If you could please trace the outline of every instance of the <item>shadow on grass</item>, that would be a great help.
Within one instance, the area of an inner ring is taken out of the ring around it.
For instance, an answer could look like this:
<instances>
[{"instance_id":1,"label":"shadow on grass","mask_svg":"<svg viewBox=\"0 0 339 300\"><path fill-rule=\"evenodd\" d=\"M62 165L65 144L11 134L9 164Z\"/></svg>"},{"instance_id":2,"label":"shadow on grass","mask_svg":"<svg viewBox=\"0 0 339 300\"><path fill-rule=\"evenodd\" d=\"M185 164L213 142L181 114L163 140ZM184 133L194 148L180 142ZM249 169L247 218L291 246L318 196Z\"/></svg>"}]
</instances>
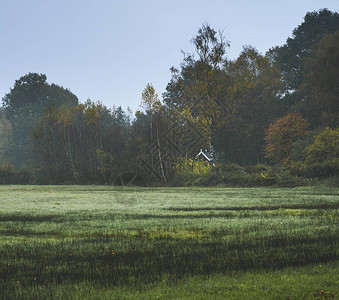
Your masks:
<instances>
[{"instance_id":1,"label":"shadow on grass","mask_svg":"<svg viewBox=\"0 0 339 300\"><path fill-rule=\"evenodd\" d=\"M63 215L56 214L40 215L17 214L7 214L5 215L0 215L0 222L44 222L61 223L67 220L68 218Z\"/></svg>"},{"instance_id":2,"label":"shadow on grass","mask_svg":"<svg viewBox=\"0 0 339 300\"><path fill-rule=\"evenodd\" d=\"M91 282L104 286L110 286L151 283L159 281L165 276L169 276L170 280L175 281L194 275L208 275L236 270L261 269L277 269L289 266L298 266L307 264L333 261L337 259L335 236L331 235L312 239L306 237L294 238L282 237L278 238L254 239L240 240L230 243L224 240L216 240L158 238L153 241L146 237L137 236L132 238L116 237L107 249L102 248L102 238L83 240L76 243L64 242L56 246L46 244L44 247L31 245L26 245L27 248L19 249L8 246L0 251L2 262L0 266L0 288L8 282L19 281L23 285L29 286L33 284L46 285L51 283L60 284L83 282ZM128 250L123 247L128 245Z\"/></svg>"},{"instance_id":3,"label":"shadow on grass","mask_svg":"<svg viewBox=\"0 0 339 300\"><path fill-rule=\"evenodd\" d=\"M242 207L238 206L232 207L200 207L196 208L178 207L165 208L162 210L175 211L268 211L282 209L339 209L339 204L337 203L320 203L316 204L304 205L298 204L294 205L268 206L246 206Z\"/></svg>"}]
</instances>

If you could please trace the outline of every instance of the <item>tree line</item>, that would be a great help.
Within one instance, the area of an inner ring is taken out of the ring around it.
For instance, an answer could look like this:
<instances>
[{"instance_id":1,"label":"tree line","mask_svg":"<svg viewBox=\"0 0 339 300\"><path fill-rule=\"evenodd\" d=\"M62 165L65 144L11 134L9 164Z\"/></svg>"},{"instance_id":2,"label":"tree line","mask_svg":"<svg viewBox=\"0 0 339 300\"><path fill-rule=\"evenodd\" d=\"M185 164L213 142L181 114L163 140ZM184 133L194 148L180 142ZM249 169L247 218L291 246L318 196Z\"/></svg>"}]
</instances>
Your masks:
<instances>
[{"instance_id":1,"label":"tree line","mask_svg":"<svg viewBox=\"0 0 339 300\"><path fill-rule=\"evenodd\" d=\"M160 101L152 84L148 84L142 94L140 109L134 114L119 107L108 108L101 103L89 100L82 104L71 91L55 84L49 84L45 74L30 73L22 76L2 99L0 111L0 183L34 181L38 183L112 183L123 174L137 174L153 182L171 183L180 174L189 172L206 175L206 166L194 158L201 148L214 152L214 160L219 166L212 172L220 171L223 165L235 164L241 166L267 165L278 166L297 175L319 177L338 174L339 164L339 65L339 14L325 9L305 14L304 21L294 31L284 45L272 47L266 54L261 54L253 46L245 46L239 57L233 60L227 59L227 50L230 46L223 33L215 31L209 24L204 23L192 40L195 50L193 54L185 53L179 68L171 67L172 76ZM262 180L266 178L261 167L257 167Z\"/></svg>"}]
</instances>

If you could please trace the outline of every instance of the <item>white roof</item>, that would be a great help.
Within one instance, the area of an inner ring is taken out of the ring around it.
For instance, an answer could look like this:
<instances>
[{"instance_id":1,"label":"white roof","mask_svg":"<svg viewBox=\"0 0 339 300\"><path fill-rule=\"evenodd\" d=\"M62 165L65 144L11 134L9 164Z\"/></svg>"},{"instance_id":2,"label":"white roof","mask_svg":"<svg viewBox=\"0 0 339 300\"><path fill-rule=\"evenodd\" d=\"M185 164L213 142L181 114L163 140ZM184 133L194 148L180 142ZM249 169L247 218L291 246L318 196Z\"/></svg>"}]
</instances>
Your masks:
<instances>
[{"instance_id":1,"label":"white roof","mask_svg":"<svg viewBox=\"0 0 339 300\"><path fill-rule=\"evenodd\" d=\"M201 148L200 151L198 155L197 156L198 158L201 154L202 155L209 161L211 161L211 157L210 159L202 150Z\"/></svg>"}]
</instances>

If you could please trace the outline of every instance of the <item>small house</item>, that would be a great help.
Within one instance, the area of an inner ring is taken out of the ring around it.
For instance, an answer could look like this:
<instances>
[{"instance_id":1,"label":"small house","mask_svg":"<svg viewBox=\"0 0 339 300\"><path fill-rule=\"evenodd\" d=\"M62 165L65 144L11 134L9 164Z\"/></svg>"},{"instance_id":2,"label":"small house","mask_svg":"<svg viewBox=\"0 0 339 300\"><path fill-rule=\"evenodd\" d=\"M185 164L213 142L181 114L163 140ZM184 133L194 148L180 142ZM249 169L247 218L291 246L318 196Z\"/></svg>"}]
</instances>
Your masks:
<instances>
[{"instance_id":1,"label":"small house","mask_svg":"<svg viewBox=\"0 0 339 300\"><path fill-rule=\"evenodd\" d=\"M199 159L202 159L208 161L211 165L215 166L215 162L213 156L213 151L208 151L207 148L204 152L201 148L199 153L198 153L196 157Z\"/></svg>"}]
</instances>

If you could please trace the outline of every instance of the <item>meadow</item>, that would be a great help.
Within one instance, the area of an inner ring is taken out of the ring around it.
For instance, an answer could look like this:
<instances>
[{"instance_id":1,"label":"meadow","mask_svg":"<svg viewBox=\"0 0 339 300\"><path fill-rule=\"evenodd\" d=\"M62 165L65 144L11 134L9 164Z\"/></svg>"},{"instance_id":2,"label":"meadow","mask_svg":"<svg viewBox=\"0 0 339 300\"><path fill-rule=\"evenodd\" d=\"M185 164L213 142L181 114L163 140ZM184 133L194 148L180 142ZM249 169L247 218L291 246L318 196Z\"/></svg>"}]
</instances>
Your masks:
<instances>
[{"instance_id":1,"label":"meadow","mask_svg":"<svg viewBox=\"0 0 339 300\"><path fill-rule=\"evenodd\" d=\"M250 188L126 188L107 186L30 186L0 185L0 299L332 299L339 297L339 250L339 188L327 187L278 188L274 187Z\"/></svg>"}]
</instances>

